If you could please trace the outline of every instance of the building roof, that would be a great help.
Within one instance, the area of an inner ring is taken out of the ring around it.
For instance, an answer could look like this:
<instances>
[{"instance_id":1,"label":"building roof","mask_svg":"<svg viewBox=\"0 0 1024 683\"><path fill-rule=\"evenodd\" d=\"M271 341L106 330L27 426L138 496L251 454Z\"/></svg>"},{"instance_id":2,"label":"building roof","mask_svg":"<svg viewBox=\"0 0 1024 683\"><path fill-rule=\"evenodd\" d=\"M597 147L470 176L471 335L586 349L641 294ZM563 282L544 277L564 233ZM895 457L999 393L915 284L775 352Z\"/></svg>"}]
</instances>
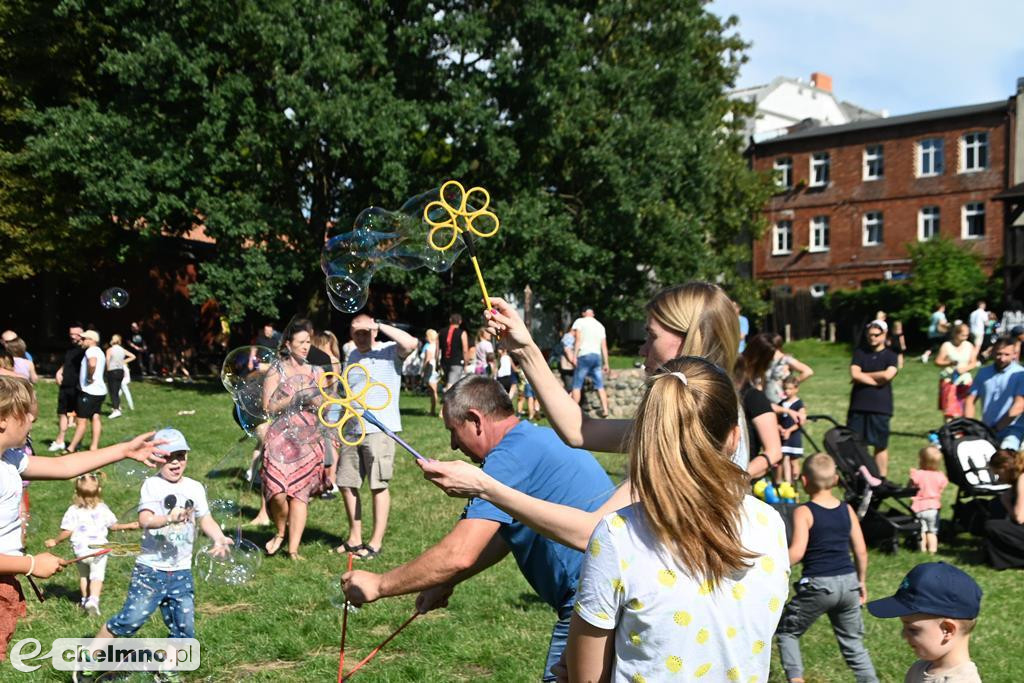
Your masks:
<instances>
[{"instance_id":1,"label":"building roof","mask_svg":"<svg viewBox=\"0 0 1024 683\"><path fill-rule=\"evenodd\" d=\"M1024 183L1020 183L1015 185L992 197L992 199L999 200L1024 199Z\"/></svg>"},{"instance_id":2,"label":"building roof","mask_svg":"<svg viewBox=\"0 0 1024 683\"><path fill-rule=\"evenodd\" d=\"M805 128L789 134L769 139L758 143L761 146L815 137L919 123L930 121L968 116L992 112L1005 111L1008 106L1007 99L985 103L925 111L879 119L866 119L835 126L817 126Z\"/></svg>"}]
</instances>

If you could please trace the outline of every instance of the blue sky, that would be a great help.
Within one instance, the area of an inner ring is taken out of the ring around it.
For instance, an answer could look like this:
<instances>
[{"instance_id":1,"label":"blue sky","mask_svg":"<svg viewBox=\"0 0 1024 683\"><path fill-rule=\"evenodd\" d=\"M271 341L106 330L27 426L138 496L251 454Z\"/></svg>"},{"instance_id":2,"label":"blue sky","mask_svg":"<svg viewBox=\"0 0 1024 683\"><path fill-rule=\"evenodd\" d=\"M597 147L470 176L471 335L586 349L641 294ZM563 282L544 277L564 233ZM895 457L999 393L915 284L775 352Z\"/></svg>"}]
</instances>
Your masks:
<instances>
[{"instance_id":1,"label":"blue sky","mask_svg":"<svg viewBox=\"0 0 1024 683\"><path fill-rule=\"evenodd\" d=\"M737 85L742 87L766 83L778 75L806 78L818 70L832 76L836 96L871 109L887 109L891 115L998 100L1014 94L1017 77L1024 77L1024 0L974 0L967 2L944 0L862 0L858 2L831 0L713 0L708 9L719 15L736 14L739 18L738 33L751 45Z\"/></svg>"}]
</instances>

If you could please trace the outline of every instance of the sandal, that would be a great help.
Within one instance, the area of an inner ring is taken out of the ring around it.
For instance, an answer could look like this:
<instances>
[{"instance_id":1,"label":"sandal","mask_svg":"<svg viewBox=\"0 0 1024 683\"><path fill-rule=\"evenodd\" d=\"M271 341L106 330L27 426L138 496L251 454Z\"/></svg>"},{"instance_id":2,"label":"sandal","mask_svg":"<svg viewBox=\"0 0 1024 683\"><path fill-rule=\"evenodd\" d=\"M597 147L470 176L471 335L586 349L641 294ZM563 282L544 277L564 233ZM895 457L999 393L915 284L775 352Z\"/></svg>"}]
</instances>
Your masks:
<instances>
[{"instance_id":1,"label":"sandal","mask_svg":"<svg viewBox=\"0 0 1024 683\"><path fill-rule=\"evenodd\" d=\"M268 556L273 556L278 552L284 540L284 536L275 534L265 545L265 550ZM273 550L270 549L273 545Z\"/></svg>"},{"instance_id":2,"label":"sandal","mask_svg":"<svg viewBox=\"0 0 1024 683\"><path fill-rule=\"evenodd\" d=\"M341 555L350 554L358 554L359 551L365 547L363 544L359 544L351 545L347 542L343 542L343 544L335 548L334 552Z\"/></svg>"},{"instance_id":3,"label":"sandal","mask_svg":"<svg viewBox=\"0 0 1024 683\"><path fill-rule=\"evenodd\" d=\"M382 548L375 549L367 544L363 544L359 550L355 555L357 559L371 560L380 555Z\"/></svg>"}]
</instances>

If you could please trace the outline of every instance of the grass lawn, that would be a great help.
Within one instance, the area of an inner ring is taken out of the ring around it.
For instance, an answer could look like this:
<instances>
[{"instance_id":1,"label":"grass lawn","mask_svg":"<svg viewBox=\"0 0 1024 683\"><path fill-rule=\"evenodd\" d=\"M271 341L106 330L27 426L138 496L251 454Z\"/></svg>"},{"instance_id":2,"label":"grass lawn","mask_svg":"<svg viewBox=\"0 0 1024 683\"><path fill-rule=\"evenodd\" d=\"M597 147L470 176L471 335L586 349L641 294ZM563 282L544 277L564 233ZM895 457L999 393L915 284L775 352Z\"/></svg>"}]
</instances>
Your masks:
<instances>
[{"instance_id":1,"label":"grass lawn","mask_svg":"<svg viewBox=\"0 0 1024 683\"><path fill-rule=\"evenodd\" d=\"M333 681L337 665L341 612L331 604L345 559L331 553L346 531L341 500L312 502L303 551L307 561L295 564L282 555L265 559L256 580L242 587L211 586L197 581L197 632L202 645L203 666L186 680ZM526 681L538 679L554 615L533 593L510 558L458 588L448 608L417 619L357 676L365 681ZM171 425L183 430L194 450L187 474L206 482L209 498L226 498L241 502L247 519L256 513L258 496L241 488L236 477L205 477L212 469L242 471L248 456L238 443L239 431L230 417L231 401L218 382L189 385L133 382L136 410L115 421L105 421L104 444L147 430ZM972 651L986 681L1024 681L1014 614L1024 610L1024 586L1020 572L997 573L982 565L977 540L964 535L953 545L941 546L939 558L967 569L978 580L986 594L981 620L972 640ZM465 502L448 498L421 478L413 462L399 451L391 521L382 556L361 566L378 572L402 563L438 540L457 520ZM941 421L935 405L936 368L913 361L897 377L891 475L898 482L913 463L926 432ZM41 583L48 601L38 604L26 585L29 615L21 621L13 640L34 637L47 646L52 638L91 636L102 623L78 610L78 573L71 567L59 576ZM848 348L807 341L793 344L787 349L817 371L802 393L810 412L844 416L848 397ZM346 660L349 668L412 613L414 595L381 601L350 615ZM30 553L43 550L43 540L58 533L61 516L71 500L71 482L40 482L31 484L32 514L28 544ZM866 618L866 639L882 681L898 681L914 658L899 636L899 621ZM839 654L826 619L819 621L803 639L807 682L848 681L851 677ZM404 395L402 401L406 438L428 456L454 457L440 419L428 417L425 397ZM890 594L921 555L901 549L894 557L871 551L868 588L873 598ZM133 559L110 558L101 608L105 619L122 605ZM104 491L107 504L120 516L136 504L141 478L113 469ZM39 389L43 416L34 431L35 442L44 448L54 434L55 385L46 382ZM33 674L20 674L0 664L0 680L69 680L47 664ZM602 454L598 457L616 481L622 477L624 457ZM167 632L157 614L137 635L162 638ZM243 536L261 545L271 536L268 530L244 529ZM770 681L784 681L777 666ZM63 544L58 551L70 557L70 545ZM811 428L817 441L824 428Z\"/></svg>"}]
</instances>

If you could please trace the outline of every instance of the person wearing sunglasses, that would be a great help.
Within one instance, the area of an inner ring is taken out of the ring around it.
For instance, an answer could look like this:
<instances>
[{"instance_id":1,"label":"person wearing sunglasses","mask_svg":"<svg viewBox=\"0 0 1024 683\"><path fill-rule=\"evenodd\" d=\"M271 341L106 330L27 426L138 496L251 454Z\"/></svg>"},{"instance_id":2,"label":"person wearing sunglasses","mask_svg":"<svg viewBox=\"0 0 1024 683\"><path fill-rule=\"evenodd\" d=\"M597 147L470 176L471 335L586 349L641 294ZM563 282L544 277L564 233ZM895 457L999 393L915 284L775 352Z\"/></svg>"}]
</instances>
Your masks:
<instances>
[{"instance_id":1,"label":"person wearing sunglasses","mask_svg":"<svg viewBox=\"0 0 1024 683\"><path fill-rule=\"evenodd\" d=\"M865 344L854 352L850 367L852 385L846 426L864 437L866 442L874 448L874 457L882 477L886 476L888 468L888 444L891 417L893 413L893 396L891 384L898 372L898 355L886 346L887 325L885 321L875 320L866 325Z\"/></svg>"}]
</instances>

